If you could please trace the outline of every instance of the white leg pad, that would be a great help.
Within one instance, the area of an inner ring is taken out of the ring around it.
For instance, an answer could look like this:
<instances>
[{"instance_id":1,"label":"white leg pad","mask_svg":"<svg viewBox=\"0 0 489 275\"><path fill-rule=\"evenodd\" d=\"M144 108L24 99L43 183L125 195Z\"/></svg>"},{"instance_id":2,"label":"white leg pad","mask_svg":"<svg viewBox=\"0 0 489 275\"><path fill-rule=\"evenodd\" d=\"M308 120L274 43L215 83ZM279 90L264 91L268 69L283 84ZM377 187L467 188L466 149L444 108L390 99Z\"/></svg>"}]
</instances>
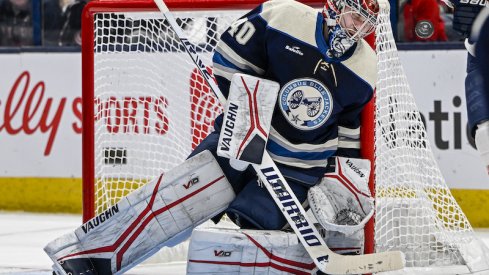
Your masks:
<instances>
[{"instance_id":1,"label":"white leg pad","mask_svg":"<svg viewBox=\"0 0 489 275\"><path fill-rule=\"evenodd\" d=\"M207 229L195 229L190 242L187 269L187 274L299 274L310 274L316 267L313 261L294 233L280 231L266 230L253 230L211 228Z\"/></svg>"},{"instance_id":2,"label":"white leg pad","mask_svg":"<svg viewBox=\"0 0 489 275\"><path fill-rule=\"evenodd\" d=\"M119 202L72 232L51 242L44 248L55 264L55 270L60 274L110 274L123 273L156 252L163 246L174 245L186 239L193 228L226 209L228 205L235 197L234 192L215 159L210 152L205 151L187 160L182 164L130 194Z\"/></svg>"}]
</instances>

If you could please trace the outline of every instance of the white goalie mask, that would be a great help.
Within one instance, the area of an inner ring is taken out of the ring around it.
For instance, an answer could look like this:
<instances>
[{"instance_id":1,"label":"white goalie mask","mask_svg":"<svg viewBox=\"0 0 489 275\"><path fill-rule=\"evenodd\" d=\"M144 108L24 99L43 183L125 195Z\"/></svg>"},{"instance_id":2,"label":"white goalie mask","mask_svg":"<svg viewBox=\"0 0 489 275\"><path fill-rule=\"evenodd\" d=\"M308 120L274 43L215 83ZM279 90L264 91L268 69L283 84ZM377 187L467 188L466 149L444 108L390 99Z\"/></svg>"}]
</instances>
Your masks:
<instances>
[{"instance_id":1,"label":"white goalie mask","mask_svg":"<svg viewBox=\"0 0 489 275\"><path fill-rule=\"evenodd\" d=\"M329 45L330 47L327 53L329 57L333 57L340 58L354 43L375 31L379 9L379 6L377 0L326 0L326 1L323 11L324 17L329 28Z\"/></svg>"}]
</instances>

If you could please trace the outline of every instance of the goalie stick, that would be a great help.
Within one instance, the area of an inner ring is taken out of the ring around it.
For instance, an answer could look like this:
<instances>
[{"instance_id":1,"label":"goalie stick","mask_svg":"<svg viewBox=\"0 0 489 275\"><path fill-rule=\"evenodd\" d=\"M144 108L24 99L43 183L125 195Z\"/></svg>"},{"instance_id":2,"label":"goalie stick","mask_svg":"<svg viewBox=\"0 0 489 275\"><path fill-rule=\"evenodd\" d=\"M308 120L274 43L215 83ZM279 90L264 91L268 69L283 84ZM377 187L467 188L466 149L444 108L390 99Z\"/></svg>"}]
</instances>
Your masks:
<instances>
[{"instance_id":1,"label":"goalie stick","mask_svg":"<svg viewBox=\"0 0 489 275\"><path fill-rule=\"evenodd\" d=\"M333 252L327 245L316 229L313 223L291 189L283 176L266 150L265 149L262 164L252 164L260 180L264 185L292 228L320 271L329 274L358 274L371 273L402 269L404 266L404 255L399 251L394 251L363 255L344 256ZM193 44L189 42L185 35L166 5L163 0L153 0L185 48L190 57L196 65L213 92L223 105L227 100L220 90L209 72L197 53Z\"/></svg>"}]
</instances>

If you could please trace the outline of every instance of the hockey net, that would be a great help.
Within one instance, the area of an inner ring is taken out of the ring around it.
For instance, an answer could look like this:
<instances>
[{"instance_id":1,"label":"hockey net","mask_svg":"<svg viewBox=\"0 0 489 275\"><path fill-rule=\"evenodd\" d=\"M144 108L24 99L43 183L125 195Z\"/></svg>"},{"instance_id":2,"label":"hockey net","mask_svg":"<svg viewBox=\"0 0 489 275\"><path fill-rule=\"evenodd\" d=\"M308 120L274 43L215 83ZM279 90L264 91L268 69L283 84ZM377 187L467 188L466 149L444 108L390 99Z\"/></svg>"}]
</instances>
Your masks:
<instances>
[{"instance_id":1,"label":"hockey net","mask_svg":"<svg viewBox=\"0 0 489 275\"><path fill-rule=\"evenodd\" d=\"M84 221L89 219L137 188L182 162L212 128L212 121L222 109L175 35L151 1L91 1L86 9L83 24L83 154ZM398 57L389 19L389 6L383 4L376 35L376 47L378 58L378 76L376 98L364 112L362 131L362 149L365 156L373 160L374 172L371 182L376 198L376 217L366 229L367 252L401 250L407 255L407 267L468 266L470 270L486 268L472 256L484 251L475 238L471 226L450 192L433 157L424 127ZM220 35L231 22L261 1L171 0L166 2L205 64L211 65L212 53ZM322 3L311 1L307 3L321 8ZM476 244L476 250L469 248L468 244Z\"/></svg>"}]
</instances>

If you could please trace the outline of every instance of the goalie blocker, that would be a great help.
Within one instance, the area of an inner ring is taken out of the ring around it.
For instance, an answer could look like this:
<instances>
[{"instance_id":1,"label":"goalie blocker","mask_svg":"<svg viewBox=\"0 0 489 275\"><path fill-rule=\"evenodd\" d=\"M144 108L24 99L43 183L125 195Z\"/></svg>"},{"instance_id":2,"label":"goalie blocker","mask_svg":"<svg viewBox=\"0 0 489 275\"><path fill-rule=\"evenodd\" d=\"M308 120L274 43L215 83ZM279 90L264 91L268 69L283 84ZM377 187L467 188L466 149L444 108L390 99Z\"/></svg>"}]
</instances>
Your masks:
<instances>
[{"instance_id":1,"label":"goalie blocker","mask_svg":"<svg viewBox=\"0 0 489 275\"><path fill-rule=\"evenodd\" d=\"M228 99L226 103L223 122L219 137L217 155L231 159L232 164L237 163L235 160L257 164L261 164L267 141L270 129L273 112L280 86L277 82L272 81L249 75L237 73L233 75L231 82Z\"/></svg>"},{"instance_id":2,"label":"goalie blocker","mask_svg":"<svg viewBox=\"0 0 489 275\"><path fill-rule=\"evenodd\" d=\"M74 231L50 242L44 249L54 263L53 270L59 274L120 274L139 263L156 252L162 247L176 245L189 237L193 228L226 209L235 196L232 188L212 154L208 151L204 151L187 160L183 163L133 192L119 202L81 226Z\"/></svg>"}]
</instances>

